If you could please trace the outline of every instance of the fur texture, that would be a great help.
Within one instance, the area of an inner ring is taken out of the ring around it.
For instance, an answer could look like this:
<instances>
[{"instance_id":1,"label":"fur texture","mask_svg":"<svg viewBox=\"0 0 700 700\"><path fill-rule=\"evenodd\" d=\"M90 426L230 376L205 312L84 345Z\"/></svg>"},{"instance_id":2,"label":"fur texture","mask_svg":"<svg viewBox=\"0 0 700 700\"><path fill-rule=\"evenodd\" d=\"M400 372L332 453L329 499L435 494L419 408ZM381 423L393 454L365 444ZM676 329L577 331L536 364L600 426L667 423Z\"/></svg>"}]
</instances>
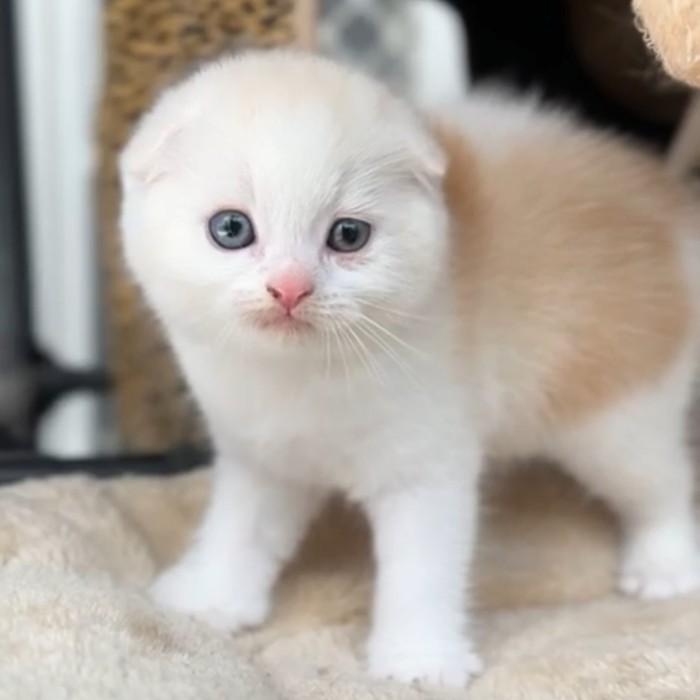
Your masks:
<instances>
[{"instance_id":1,"label":"fur texture","mask_svg":"<svg viewBox=\"0 0 700 700\"><path fill-rule=\"evenodd\" d=\"M692 485L684 429L697 351L697 212L689 197L652 159L612 138L582 129L569 117L494 95L477 96L429 124L369 79L321 59L286 52L249 55L213 64L165 94L136 131L122 158L124 247L127 261L161 319L206 417L218 454L210 505L189 552L153 586L157 600L229 630L259 624L268 614L273 584L328 494L338 490L364 507L371 523L378 569L368 659L372 673L399 679L460 685L481 668L472 648L464 590L474 542L478 479L485 456L552 456L620 514L624 536L619 586L626 592L656 598L690 590L699 581L691 514ZM214 247L207 234L208 217L226 208L244 211L254 223L257 239L252 246L230 252ZM351 216L373 225L369 244L351 255L331 252L325 242L335 219ZM287 315L268 291L270 280L292 274L313 280L313 293Z\"/></svg>"}]
</instances>

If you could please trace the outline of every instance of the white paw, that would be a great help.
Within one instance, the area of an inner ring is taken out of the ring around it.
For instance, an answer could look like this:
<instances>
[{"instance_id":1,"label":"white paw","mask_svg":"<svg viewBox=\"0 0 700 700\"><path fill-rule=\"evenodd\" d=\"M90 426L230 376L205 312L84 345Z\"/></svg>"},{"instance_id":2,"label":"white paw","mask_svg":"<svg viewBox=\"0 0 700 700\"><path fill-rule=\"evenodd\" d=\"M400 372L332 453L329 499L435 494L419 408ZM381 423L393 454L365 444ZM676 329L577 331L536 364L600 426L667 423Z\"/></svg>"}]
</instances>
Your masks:
<instances>
[{"instance_id":1,"label":"white paw","mask_svg":"<svg viewBox=\"0 0 700 700\"><path fill-rule=\"evenodd\" d=\"M371 645L369 655L369 672L375 677L394 680L404 683L416 682L422 685L465 687L472 677L480 674L483 670L483 665L480 659L466 644L448 645L443 648L425 645L411 649L385 644L380 645Z\"/></svg>"},{"instance_id":2,"label":"white paw","mask_svg":"<svg viewBox=\"0 0 700 700\"><path fill-rule=\"evenodd\" d=\"M695 566L686 566L673 569L659 568L626 568L620 576L618 586L622 593L644 599L665 599L691 592L700 586L700 573Z\"/></svg>"},{"instance_id":3,"label":"white paw","mask_svg":"<svg viewBox=\"0 0 700 700\"><path fill-rule=\"evenodd\" d=\"M645 599L665 599L690 592L700 587L700 563L696 554L692 551L670 553L667 549L638 547L630 550L623 561L618 583L619 590L624 594Z\"/></svg>"},{"instance_id":4,"label":"white paw","mask_svg":"<svg viewBox=\"0 0 700 700\"><path fill-rule=\"evenodd\" d=\"M181 562L162 574L151 586L150 593L155 602L162 607L172 609L200 620L218 630L232 632L258 625L264 621L269 609L269 601L265 595L250 591L243 590L230 581L230 576L222 576L208 569Z\"/></svg>"}]
</instances>

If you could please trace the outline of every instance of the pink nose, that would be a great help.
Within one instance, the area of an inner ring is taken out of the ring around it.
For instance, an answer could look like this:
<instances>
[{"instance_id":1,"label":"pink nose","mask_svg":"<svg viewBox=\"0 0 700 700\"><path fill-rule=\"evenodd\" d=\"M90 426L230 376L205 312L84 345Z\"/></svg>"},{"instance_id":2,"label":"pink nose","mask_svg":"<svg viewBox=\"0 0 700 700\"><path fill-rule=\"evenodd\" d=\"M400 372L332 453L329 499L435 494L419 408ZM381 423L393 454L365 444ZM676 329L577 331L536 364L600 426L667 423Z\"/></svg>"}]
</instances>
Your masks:
<instances>
[{"instance_id":1,"label":"pink nose","mask_svg":"<svg viewBox=\"0 0 700 700\"><path fill-rule=\"evenodd\" d=\"M314 289L313 283L309 275L303 272L294 270L290 270L275 275L268 281L267 290L274 299L283 307L288 311L290 311L297 307L302 301L313 293Z\"/></svg>"}]
</instances>

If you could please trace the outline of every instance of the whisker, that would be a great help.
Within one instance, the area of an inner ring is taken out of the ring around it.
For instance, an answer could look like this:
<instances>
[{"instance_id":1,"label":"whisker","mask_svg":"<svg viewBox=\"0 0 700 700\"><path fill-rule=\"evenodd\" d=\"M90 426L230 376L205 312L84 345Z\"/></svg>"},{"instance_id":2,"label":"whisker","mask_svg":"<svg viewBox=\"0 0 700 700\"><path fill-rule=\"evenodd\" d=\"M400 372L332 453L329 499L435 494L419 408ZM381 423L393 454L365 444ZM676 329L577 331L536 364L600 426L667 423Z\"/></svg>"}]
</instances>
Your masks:
<instances>
[{"instance_id":1,"label":"whisker","mask_svg":"<svg viewBox=\"0 0 700 700\"><path fill-rule=\"evenodd\" d=\"M369 368L367 367L365 358L359 350L357 345L350 332L349 326L346 324L341 324L341 330L347 342L348 348L364 367L369 371Z\"/></svg>"},{"instance_id":2,"label":"whisker","mask_svg":"<svg viewBox=\"0 0 700 700\"><path fill-rule=\"evenodd\" d=\"M344 367L346 392L349 394L350 382L350 375L349 366L347 358L340 334L339 334L337 321L331 319L331 327L333 334L333 336L338 346L342 361L343 367Z\"/></svg>"},{"instance_id":3,"label":"whisker","mask_svg":"<svg viewBox=\"0 0 700 700\"><path fill-rule=\"evenodd\" d=\"M371 318L363 314L361 318L366 323L368 323L377 330L403 347L416 355L424 358L428 358L428 355L423 351L413 346L405 341L382 325Z\"/></svg>"},{"instance_id":4,"label":"whisker","mask_svg":"<svg viewBox=\"0 0 700 700\"><path fill-rule=\"evenodd\" d=\"M393 322L407 324L411 321L422 322L428 324L444 323L446 321L453 321L467 318L468 314L464 312L459 313L446 311L437 313L424 314L407 311L380 304L374 301L365 299L360 299L361 305L391 317Z\"/></svg>"},{"instance_id":5,"label":"whisker","mask_svg":"<svg viewBox=\"0 0 700 700\"><path fill-rule=\"evenodd\" d=\"M361 332L377 346L382 350L387 357L393 362L395 366L411 379L416 382L419 387L424 388L423 382L413 369L388 343L385 338L381 336L370 326L361 323L356 326L357 330Z\"/></svg>"},{"instance_id":6,"label":"whisker","mask_svg":"<svg viewBox=\"0 0 700 700\"><path fill-rule=\"evenodd\" d=\"M365 343L355 331L349 323L345 327L347 332L349 333L354 340L359 349L358 356L363 365L367 370L369 374L382 384L384 383L380 365L377 362Z\"/></svg>"},{"instance_id":7,"label":"whisker","mask_svg":"<svg viewBox=\"0 0 700 700\"><path fill-rule=\"evenodd\" d=\"M214 347L219 347L225 345L230 338L233 332L233 324L229 321L223 324L222 324L217 333L214 340Z\"/></svg>"},{"instance_id":8,"label":"whisker","mask_svg":"<svg viewBox=\"0 0 700 700\"><path fill-rule=\"evenodd\" d=\"M330 379L331 373L331 357L330 338L330 334L327 328L326 323L322 327L322 332L324 348L324 354L325 374L326 380Z\"/></svg>"}]
</instances>

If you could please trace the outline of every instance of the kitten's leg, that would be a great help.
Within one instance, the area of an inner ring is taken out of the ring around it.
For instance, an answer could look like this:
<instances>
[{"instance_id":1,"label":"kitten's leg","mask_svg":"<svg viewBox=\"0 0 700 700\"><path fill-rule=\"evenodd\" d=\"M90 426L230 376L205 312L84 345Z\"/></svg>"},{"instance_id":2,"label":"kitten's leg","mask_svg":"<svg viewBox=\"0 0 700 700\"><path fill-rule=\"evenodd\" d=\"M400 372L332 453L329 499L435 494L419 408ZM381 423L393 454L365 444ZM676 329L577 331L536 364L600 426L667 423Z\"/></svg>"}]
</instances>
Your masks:
<instances>
[{"instance_id":1,"label":"kitten's leg","mask_svg":"<svg viewBox=\"0 0 700 700\"><path fill-rule=\"evenodd\" d=\"M269 610L272 587L282 566L293 554L322 501L320 493L278 480L268 475L222 462L214 470L210 503L198 532L190 548L178 562L158 578L152 588L152 595L159 604L193 615L220 629L233 630L262 623Z\"/></svg>"},{"instance_id":2,"label":"kitten's leg","mask_svg":"<svg viewBox=\"0 0 700 700\"><path fill-rule=\"evenodd\" d=\"M700 584L700 571L696 547L693 508L693 469L685 436L686 402L671 393L660 392L628 400L559 439L557 453L565 468L596 494L608 502L621 518L623 547L618 586L622 592L644 598L664 598L691 590Z\"/></svg>"},{"instance_id":3,"label":"kitten's leg","mask_svg":"<svg viewBox=\"0 0 700 700\"><path fill-rule=\"evenodd\" d=\"M373 626L368 649L370 671L375 675L407 682L417 680L427 683L462 685L481 670L481 663L473 652L467 629L466 590L475 532L476 510L476 485L474 475L466 476L471 465L464 465L465 477L441 483L429 481L386 493L367 505L373 528L378 571L373 614Z\"/></svg>"}]
</instances>

